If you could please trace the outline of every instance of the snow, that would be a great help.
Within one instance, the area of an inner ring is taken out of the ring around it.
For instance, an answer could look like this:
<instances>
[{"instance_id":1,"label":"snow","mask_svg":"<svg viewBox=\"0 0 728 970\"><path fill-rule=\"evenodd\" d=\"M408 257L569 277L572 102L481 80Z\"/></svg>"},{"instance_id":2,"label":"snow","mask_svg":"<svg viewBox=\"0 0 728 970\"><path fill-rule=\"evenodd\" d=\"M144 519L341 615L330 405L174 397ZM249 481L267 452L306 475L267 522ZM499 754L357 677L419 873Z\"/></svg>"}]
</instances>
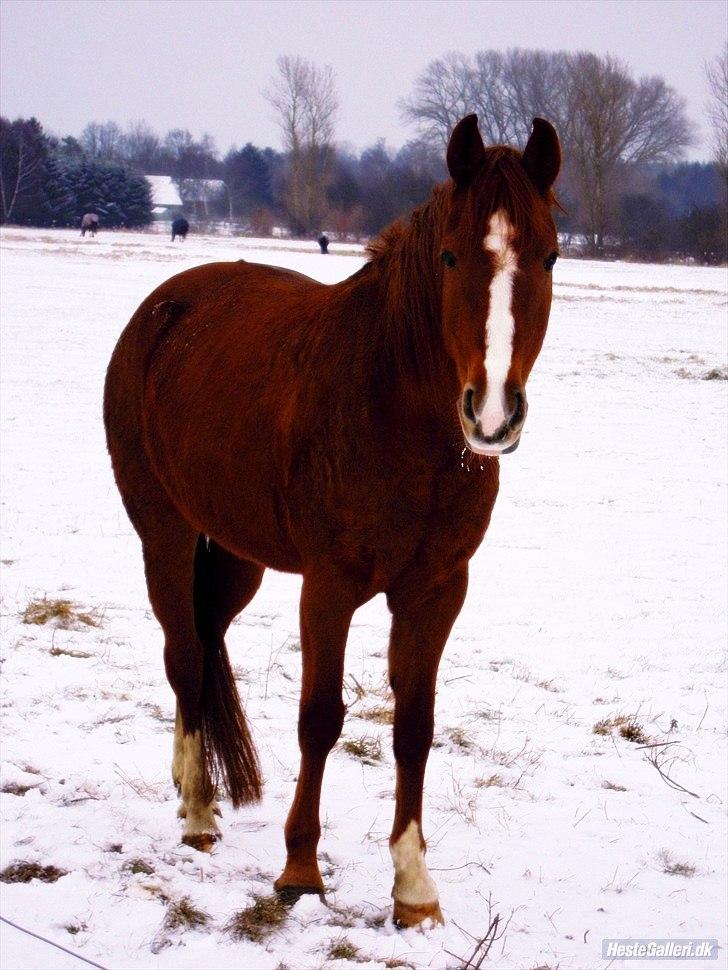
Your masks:
<instances>
[{"instance_id":1,"label":"snow","mask_svg":"<svg viewBox=\"0 0 728 970\"><path fill-rule=\"evenodd\" d=\"M394 776L388 725L360 716L389 703L384 685L388 616L382 597L357 612L348 642L345 738L382 739L382 761L364 765L340 746L331 754L324 786L320 856L328 896L302 898L282 925L261 942L235 941L224 929L230 917L270 890L285 861L282 830L299 766L295 724L300 672L297 619L300 579L268 572L256 598L230 631L229 647L263 763L267 789L261 805L235 812L223 804L223 841L209 857L182 845L171 778L173 700L162 667L161 634L146 599L139 545L120 503L105 450L100 405L105 368L118 334L139 302L164 278L203 261L241 258L277 263L333 283L361 266L360 250L333 245L325 258L316 245L191 235L183 246L153 233L104 233L82 240L75 231L2 230L2 581L3 707L1 869L17 861L66 870L56 882L0 883L5 917L103 966L117 968L348 967L458 967L473 953L496 913L502 920L484 967L638 967L639 960L602 960L602 938L715 938L724 949L726 898L726 382L702 378L726 364L726 273L721 269L561 260L554 269L555 297L549 334L528 386L530 412L520 450L501 461L501 491L487 538L472 563L470 591L443 658L425 800L428 867L437 883L446 926L399 932L389 920L392 871L388 850ZM29 625L21 619L27 604L43 596L72 600L99 625ZM3 925L3 967L74 966L8 938ZM612 731L593 733L596 722L631 715L658 748L643 748ZM165 927L167 908L186 897L210 918L198 928ZM334 962L326 955L344 941L359 953ZM683 787L672 787L645 757L653 752L666 777ZM680 862L695 868L693 874L668 871Z\"/></svg>"}]
</instances>

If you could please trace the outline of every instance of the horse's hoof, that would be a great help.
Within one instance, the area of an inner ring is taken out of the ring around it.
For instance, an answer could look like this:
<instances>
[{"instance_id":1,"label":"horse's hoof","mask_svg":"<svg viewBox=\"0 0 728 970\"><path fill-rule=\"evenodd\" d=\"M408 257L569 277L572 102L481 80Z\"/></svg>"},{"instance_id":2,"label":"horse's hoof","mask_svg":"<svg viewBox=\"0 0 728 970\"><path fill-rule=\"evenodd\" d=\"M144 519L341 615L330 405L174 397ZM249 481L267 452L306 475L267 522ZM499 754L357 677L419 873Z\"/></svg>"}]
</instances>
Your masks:
<instances>
[{"instance_id":1,"label":"horse's hoof","mask_svg":"<svg viewBox=\"0 0 728 970\"><path fill-rule=\"evenodd\" d=\"M279 900L284 906L291 907L295 905L303 895L318 895L322 902L325 902L323 888L319 888L314 886L299 886L279 885L279 881L274 882L274 889Z\"/></svg>"},{"instance_id":2,"label":"horse's hoof","mask_svg":"<svg viewBox=\"0 0 728 970\"><path fill-rule=\"evenodd\" d=\"M434 924L441 925L445 923L438 900L432 903L417 905L411 905L394 900L393 921L398 928L409 928L419 926L428 919Z\"/></svg>"},{"instance_id":3,"label":"horse's hoof","mask_svg":"<svg viewBox=\"0 0 728 970\"><path fill-rule=\"evenodd\" d=\"M319 895L323 901L324 887L318 867L314 865L297 864L288 862L281 876L274 882L274 889L281 901L288 905L293 905L304 895L312 894Z\"/></svg>"},{"instance_id":4,"label":"horse's hoof","mask_svg":"<svg viewBox=\"0 0 728 970\"><path fill-rule=\"evenodd\" d=\"M274 889L278 894L290 891L299 897L305 894L313 894L324 895L324 885L316 861L306 862L298 862L294 860L288 860L282 873L274 883Z\"/></svg>"},{"instance_id":5,"label":"horse's hoof","mask_svg":"<svg viewBox=\"0 0 728 970\"><path fill-rule=\"evenodd\" d=\"M217 832L201 832L203 833L186 834L182 836L182 843L187 845L201 852L210 853L213 847L221 838L221 834Z\"/></svg>"}]
</instances>

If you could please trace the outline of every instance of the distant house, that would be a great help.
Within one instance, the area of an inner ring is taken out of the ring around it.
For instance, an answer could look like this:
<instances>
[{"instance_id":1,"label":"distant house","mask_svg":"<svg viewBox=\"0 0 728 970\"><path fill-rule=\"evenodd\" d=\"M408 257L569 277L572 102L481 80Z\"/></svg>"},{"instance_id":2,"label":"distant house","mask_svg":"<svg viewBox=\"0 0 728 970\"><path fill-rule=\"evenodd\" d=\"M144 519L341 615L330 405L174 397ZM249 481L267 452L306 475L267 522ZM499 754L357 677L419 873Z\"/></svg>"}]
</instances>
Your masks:
<instances>
[{"instance_id":1,"label":"distant house","mask_svg":"<svg viewBox=\"0 0 728 970\"><path fill-rule=\"evenodd\" d=\"M180 188L182 197L187 208L196 219L223 219L228 213L229 195L224 181L215 179L191 179L181 179Z\"/></svg>"},{"instance_id":2,"label":"distant house","mask_svg":"<svg viewBox=\"0 0 728 970\"><path fill-rule=\"evenodd\" d=\"M182 211L183 202L178 189L171 177L166 175L148 175L144 176L150 185L153 207L152 212L155 220L170 221Z\"/></svg>"}]
</instances>

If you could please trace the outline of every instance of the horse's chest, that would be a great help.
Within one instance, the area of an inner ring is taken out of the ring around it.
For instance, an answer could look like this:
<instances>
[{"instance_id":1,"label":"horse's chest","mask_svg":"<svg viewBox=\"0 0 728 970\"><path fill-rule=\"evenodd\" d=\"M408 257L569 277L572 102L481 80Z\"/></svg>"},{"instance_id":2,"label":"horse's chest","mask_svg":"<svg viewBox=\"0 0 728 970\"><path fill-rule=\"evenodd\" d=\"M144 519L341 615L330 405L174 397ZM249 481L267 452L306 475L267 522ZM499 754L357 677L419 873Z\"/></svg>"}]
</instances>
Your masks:
<instances>
[{"instance_id":1,"label":"horse's chest","mask_svg":"<svg viewBox=\"0 0 728 970\"><path fill-rule=\"evenodd\" d=\"M399 575L416 563L434 563L446 573L457 564L470 558L480 543L486 530L498 488L497 461L475 479L458 467L457 472L438 476L431 473L362 484L352 483L345 499L336 507L328 510L317 534L326 536L326 549L319 547L318 552L331 555L360 576L369 594L386 590Z\"/></svg>"}]
</instances>

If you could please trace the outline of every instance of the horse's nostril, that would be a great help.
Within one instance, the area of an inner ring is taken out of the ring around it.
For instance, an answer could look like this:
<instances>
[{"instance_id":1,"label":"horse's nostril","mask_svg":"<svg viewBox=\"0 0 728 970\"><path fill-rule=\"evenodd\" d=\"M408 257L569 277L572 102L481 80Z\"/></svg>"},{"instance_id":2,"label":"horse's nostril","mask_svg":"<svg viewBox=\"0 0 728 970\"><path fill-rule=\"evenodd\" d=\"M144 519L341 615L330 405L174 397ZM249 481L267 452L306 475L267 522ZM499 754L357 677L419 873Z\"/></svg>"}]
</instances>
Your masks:
<instances>
[{"instance_id":1,"label":"horse's nostril","mask_svg":"<svg viewBox=\"0 0 728 970\"><path fill-rule=\"evenodd\" d=\"M474 389L468 388L465 392L463 398L463 412L466 418L476 424L474 409Z\"/></svg>"},{"instance_id":2,"label":"horse's nostril","mask_svg":"<svg viewBox=\"0 0 728 970\"><path fill-rule=\"evenodd\" d=\"M522 423L525 418L526 404L525 394L520 390L516 390L514 393L514 406L512 415L509 422L512 426L516 426Z\"/></svg>"}]
</instances>

